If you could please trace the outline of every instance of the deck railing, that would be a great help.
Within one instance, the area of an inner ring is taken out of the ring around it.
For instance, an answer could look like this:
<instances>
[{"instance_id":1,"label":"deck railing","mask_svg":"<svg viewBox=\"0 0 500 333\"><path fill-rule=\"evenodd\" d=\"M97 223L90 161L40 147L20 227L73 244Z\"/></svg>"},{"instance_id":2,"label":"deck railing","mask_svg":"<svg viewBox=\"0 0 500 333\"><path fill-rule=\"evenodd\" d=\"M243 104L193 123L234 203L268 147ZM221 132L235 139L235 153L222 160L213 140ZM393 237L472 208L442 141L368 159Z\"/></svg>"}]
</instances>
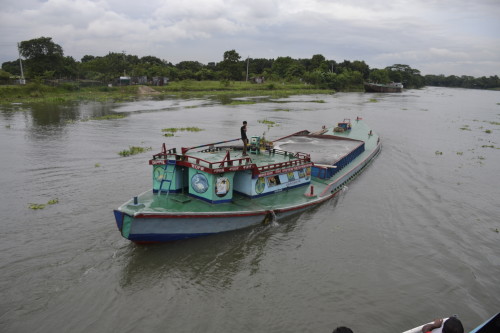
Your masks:
<instances>
[{"instance_id":1,"label":"deck railing","mask_svg":"<svg viewBox=\"0 0 500 333\"><path fill-rule=\"evenodd\" d=\"M252 169L254 176L263 173L304 165L311 162L310 155L302 152L291 152L275 148L268 149L261 154L278 155L282 155L286 158L289 157L288 161L281 162L260 166L253 163L250 156L231 159L230 154L230 150L227 150L225 157L221 160L217 161L210 161L201 157L184 154L185 155L178 155L175 148L167 150L164 144L160 153L154 155L149 164L165 164L167 160L177 160L177 165L190 167L197 166L207 168L206 172L224 172L220 169L229 168L233 171L241 169ZM204 145L210 148L201 151L205 152L222 151L225 147L217 147L210 145Z\"/></svg>"}]
</instances>

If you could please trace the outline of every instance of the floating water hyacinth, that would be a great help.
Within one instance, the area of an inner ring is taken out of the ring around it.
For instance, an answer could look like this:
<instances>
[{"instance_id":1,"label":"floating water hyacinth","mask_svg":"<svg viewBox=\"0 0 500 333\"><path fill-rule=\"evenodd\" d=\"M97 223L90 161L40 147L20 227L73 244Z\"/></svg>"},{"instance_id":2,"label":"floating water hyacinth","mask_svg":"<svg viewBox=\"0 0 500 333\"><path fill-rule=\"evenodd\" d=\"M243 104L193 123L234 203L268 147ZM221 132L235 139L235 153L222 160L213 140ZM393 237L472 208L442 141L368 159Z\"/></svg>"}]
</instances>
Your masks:
<instances>
[{"instance_id":1,"label":"floating water hyacinth","mask_svg":"<svg viewBox=\"0 0 500 333\"><path fill-rule=\"evenodd\" d=\"M203 129L196 127L184 127L180 128L165 128L160 131L165 132L175 133L178 131L183 131L196 132L203 131Z\"/></svg>"},{"instance_id":2,"label":"floating water hyacinth","mask_svg":"<svg viewBox=\"0 0 500 333\"><path fill-rule=\"evenodd\" d=\"M148 151L152 150L152 147L144 147L134 146L130 146L128 150L124 150L119 152L118 154L123 157L127 157L127 156L139 154Z\"/></svg>"},{"instance_id":3,"label":"floating water hyacinth","mask_svg":"<svg viewBox=\"0 0 500 333\"><path fill-rule=\"evenodd\" d=\"M53 199L49 200L47 204L50 205L56 204L60 202L59 201L58 198Z\"/></svg>"},{"instance_id":4,"label":"floating water hyacinth","mask_svg":"<svg viewBox=\"0 0 500 333\"><path fill-rule=\"evenodd\" d=\"M29 208L34 210L43 209L44 209L46 205L44 204L29 203Z\"/></svg>"},{"instance_id":5,"label":"floating water hyacinth","mask_svg":"<svg viewBox=\"0 0 500 333\"><path fill-rule=\"evenodd\" d=\"M35 210L43 209L48 205L53 205L59 203L59 202L58 198L55 198L48 201L47 204L29 203L29 208Z\"/></svg>"}]
</instances>

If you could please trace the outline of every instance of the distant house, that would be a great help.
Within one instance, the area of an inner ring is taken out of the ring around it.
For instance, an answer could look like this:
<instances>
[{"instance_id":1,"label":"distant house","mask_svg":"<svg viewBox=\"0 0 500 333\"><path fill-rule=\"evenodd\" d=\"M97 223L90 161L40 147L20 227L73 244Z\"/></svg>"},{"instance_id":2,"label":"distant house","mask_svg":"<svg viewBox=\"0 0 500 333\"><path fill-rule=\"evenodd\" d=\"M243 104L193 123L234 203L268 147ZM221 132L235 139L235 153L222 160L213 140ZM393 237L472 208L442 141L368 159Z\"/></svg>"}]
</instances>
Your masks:
<instances>
[{"instance_id":1,"label":"distant house","mask_svg":"<svg viewBox=\"0 0 500 333\"><path fill-rule=\"evenodd\" d=\"M140 76L136 77L133 77L132 79L132 83L135 84L139 84L143 85L148 83L148 80L147 76Z\"/></svg>"},{"instance_id":2,"label":"distant house","mask_svg":"<svg viewBox=\"0 0 500 333\"><path fill-rule=\"evenodd\" d=\"M255 77L251 78L251 82L254 83L261 84L265 82L265 80L263 76L257 76L259 77Z\"/></svg>"},{"instance_id":3,"label":"distant house","mask_svg":"<svg viewBox=\"0 0 500 333\"><path fill-rule=\"evenodd\" d=\"M119 79L119 84L120 86L129 85L131 84L131 77L127 76L121 76Z\"/></svg>"},{"instance_id":4,"label":"distant house","mask_svg":"<svg viewBox=\"0 0 500 333\"><path fill-rule=\"evenodd\" d=\"M169 80L167 77L153 77L152 80L152 85L156 86L160 86L167 85Z\"/></svg>"}]
</instances>

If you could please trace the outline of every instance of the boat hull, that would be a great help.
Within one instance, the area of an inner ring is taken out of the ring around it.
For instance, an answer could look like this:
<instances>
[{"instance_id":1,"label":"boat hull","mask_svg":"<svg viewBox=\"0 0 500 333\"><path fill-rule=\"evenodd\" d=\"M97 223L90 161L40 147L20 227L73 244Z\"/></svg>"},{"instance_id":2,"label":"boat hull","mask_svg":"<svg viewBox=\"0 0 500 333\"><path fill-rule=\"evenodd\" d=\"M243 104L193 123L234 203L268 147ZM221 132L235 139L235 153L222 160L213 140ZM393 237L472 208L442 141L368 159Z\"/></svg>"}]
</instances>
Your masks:
<instances>
[{"instance_id":1,"label":"boat hull","mask_svg":"<svg viewBox=\"0 0 500 333\"><path fill-rule=\"evenodd\" d=\"M402 92L403 88L402 86L388 85L378 84L364 83L365 92L369 92L388 93L398 93Z\"/></svg>"},{"instance_id":2,"label":"boat hull","mask_svg":"<svg viewBox=\"0 0 500 333\"><path fill-rule=\"evenodd\" d=\"M243 229L262 224L267 224L302 212L325 201L334 197L340 190L306 204L279 209L255 212L242 212L227 214L193 214L189 213L181 214L150 214L152 215L141 214L134 216L129 215L118 210L114 210L116 223L124 238L137 243L147 243L166 242L200 237Z\"/></svg>"}]
</instances>

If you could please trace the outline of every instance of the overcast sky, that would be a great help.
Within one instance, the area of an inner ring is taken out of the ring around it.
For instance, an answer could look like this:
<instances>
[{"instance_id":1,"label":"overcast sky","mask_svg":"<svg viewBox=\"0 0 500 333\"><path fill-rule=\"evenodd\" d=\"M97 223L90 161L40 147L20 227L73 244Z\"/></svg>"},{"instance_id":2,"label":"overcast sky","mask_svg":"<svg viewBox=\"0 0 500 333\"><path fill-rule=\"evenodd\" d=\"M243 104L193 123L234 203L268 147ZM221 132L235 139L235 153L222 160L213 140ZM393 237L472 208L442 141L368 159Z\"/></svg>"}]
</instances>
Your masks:
<instances>
[{"instance_id":1,"label":"overcast sky","mask_svg":"<svg viewBox=\"0 0 500 333\"><path fill-rule=\"evenodd\" d=\"M372 68L382 68L395 64L406 64L427 74L487 76L500 75L500 0L291 0L46 0L0 0L0 63L17 59L17 42L40 37L50 37L63 48L65 55L80 61L84 55L104 56L109 52L124 52L140 56L152 55L173 63L189 60L205 63L222 61L224 51L234 50L242 57L275 59L280 56L289 56L293 58L309 58L320 53L329 60L363 60Z\"/></svg>"}]
</instances>

